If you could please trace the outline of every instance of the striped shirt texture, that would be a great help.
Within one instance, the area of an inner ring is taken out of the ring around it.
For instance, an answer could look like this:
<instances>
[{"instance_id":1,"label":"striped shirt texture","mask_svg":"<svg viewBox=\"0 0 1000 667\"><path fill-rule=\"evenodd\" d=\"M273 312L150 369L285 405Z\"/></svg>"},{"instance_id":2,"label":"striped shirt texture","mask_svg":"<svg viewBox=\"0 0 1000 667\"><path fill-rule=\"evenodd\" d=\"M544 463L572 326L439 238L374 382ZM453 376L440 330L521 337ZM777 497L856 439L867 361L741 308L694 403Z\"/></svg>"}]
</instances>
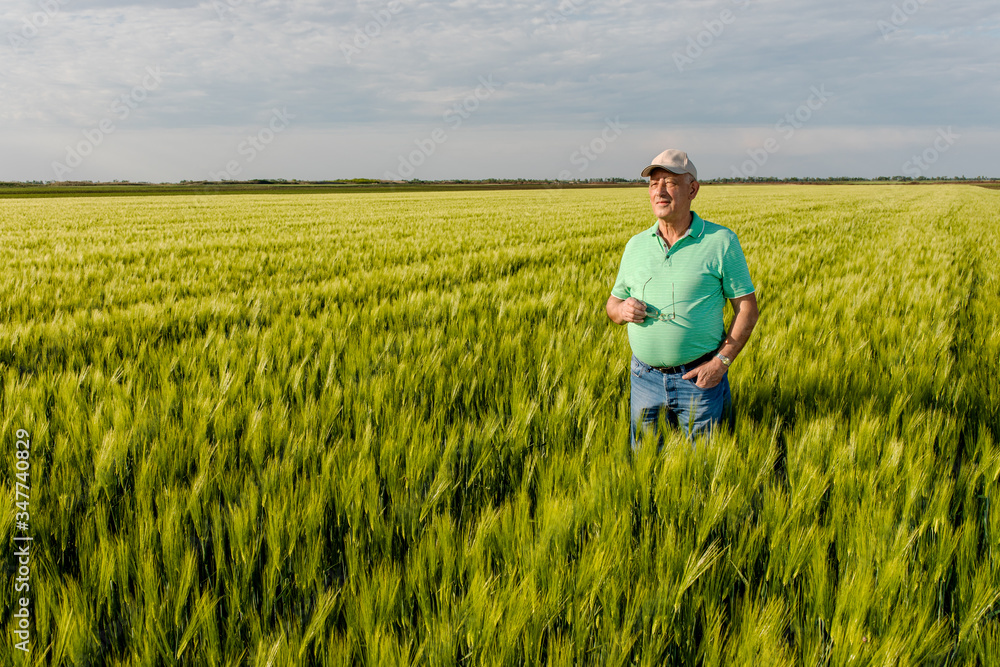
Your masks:
<instances>
[{"instance_id":1,"label":"striped shirt texture","mask_svg":"<svg viewBox=\"0 0 1000 667\"><path fill-rule=\"evenodd\" d=\"M692 221L687 233L669 248L658 232L658 221L650 228L632 237L626 245L612 295L620 299L633 297L647 303L647 317L641 324L627 323L630 346L636 357L650 366L675 366L684 364L718 348L725 336L723 314L726 299L738 298L755 292L745 257L736 234L726 227L704 220L692 210Z\"/></svg>"}]
</instances>

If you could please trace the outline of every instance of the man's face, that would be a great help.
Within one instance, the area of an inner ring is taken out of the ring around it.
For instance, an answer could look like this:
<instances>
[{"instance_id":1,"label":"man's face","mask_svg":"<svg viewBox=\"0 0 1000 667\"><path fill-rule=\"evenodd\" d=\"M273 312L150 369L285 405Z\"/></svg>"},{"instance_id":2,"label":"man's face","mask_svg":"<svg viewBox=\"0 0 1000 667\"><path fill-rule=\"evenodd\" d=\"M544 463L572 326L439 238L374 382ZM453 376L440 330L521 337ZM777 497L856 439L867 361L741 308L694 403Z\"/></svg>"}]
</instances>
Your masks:
<instances>
[{"instance_id":1,"label":"man's face","mask_svg":"<svg viewBox=\"0 0 1000 667\"><path fill-rule=\"evenodd\" d=\"M651 205L658 220L689 213L691 203L696 196L700 186L689 174L675 174L662 169L655 169L650 175L649 191Z\"/></svg>"}]
</instances>

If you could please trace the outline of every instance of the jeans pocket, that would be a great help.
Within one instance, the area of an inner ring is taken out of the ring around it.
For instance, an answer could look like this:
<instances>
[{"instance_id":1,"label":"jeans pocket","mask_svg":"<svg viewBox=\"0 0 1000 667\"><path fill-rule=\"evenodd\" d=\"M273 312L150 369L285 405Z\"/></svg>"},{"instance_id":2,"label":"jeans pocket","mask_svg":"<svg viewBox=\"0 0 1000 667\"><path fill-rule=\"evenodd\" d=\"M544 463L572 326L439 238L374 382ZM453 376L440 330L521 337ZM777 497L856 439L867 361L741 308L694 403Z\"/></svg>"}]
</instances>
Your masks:
<instances>
[{"instance_id":1,"label":"jeans pocket","mask_svg":"<svg viewBox=\"0 0 1000 667\"><path fill-rule=\"evenodd\" d=\"M633 355L631 362L631 373L633 377L639 378L643 376L647 371L647 367Z\"/></svg>"},{"instance_id":2,"label":"jeans pocket","mask_svg":"<svg viewBox=\"0 0 1000 667\"><path fill-rule=\"evenodd\" d=\"M687 380L694 389L695 391L700 392L704 394L708 394L712 392L716 392L721 391L723 383L725 378L714 386L709 388L703 388L697 385L696 380Z\"/></svg>"}]
</instances>

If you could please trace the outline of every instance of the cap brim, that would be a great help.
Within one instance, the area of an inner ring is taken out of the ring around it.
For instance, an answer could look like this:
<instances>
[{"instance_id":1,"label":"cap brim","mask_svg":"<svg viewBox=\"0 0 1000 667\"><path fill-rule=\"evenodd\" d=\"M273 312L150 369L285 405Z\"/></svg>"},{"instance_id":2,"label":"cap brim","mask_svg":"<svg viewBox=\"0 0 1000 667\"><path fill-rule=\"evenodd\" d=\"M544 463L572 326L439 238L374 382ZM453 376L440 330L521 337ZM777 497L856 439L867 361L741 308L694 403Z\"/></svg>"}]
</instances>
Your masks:
<instances>
[{"instance_id":1,"label":"cap brim","mask_svg":"<svg viewBox=\"0 0 1000 667\"><path fill-rule=\"evenodd\" d=\"M655 165L655 164L647 167L642 171L641 176L644 177L648 177L654 169L663 169L671 173L678 174L678 175L688 173L690 173L685 171L678 171L666 166L662 165Z\"/></svg>"}]
</instances>

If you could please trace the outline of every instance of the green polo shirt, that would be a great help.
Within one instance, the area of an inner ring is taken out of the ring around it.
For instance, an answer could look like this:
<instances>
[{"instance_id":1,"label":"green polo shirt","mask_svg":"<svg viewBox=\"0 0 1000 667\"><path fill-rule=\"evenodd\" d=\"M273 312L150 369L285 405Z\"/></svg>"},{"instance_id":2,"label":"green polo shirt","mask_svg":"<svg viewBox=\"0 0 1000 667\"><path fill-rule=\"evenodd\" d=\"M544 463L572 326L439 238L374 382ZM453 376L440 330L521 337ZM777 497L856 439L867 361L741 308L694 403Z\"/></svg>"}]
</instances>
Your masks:
<instances>
[{"instance_id":1,"label":"green polo shirt","mask_svg":"<svg viewBox=\"0 0 1000 667\"><path fill-rule=\"evenodd\" d=\"M703 220L692 210L692 222L686 234L668 249L658 233L658 221L649 229L632 237L626 245L612 295L623 300L633 296L647 304L647 318L640 324L629 323L627 329L632 352L642 361L652 366L677 366L694 360L708 352L717 350L725 336L723 316L725 300L742 297L755 291L737 235L726 227Z\"/></svg>"}]
</instances>

